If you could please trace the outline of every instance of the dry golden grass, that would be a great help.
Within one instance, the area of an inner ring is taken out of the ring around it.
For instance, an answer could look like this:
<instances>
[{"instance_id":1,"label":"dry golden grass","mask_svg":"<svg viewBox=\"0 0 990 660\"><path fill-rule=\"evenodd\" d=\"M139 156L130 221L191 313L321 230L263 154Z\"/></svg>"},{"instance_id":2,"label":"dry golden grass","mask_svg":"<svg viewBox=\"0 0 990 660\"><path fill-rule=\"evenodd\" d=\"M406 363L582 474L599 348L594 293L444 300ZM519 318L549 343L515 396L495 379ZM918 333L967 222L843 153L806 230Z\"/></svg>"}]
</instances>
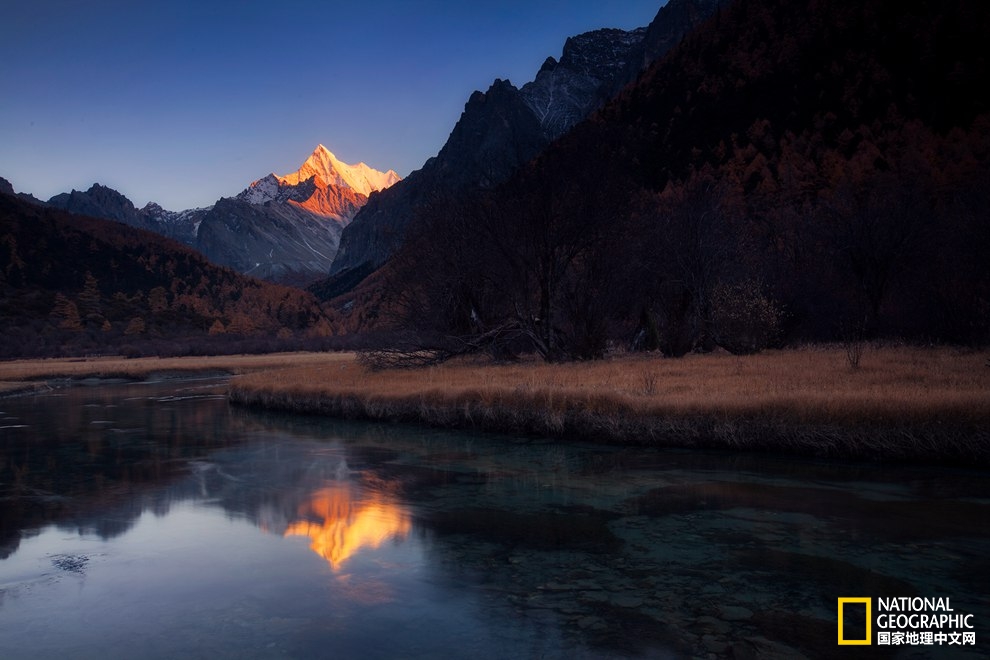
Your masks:
<instances>
[{"instance_id":1,"label":"dry golden grass","mask_svg":"<svg viewBox=\"0 0 990 660\"><path fill-rule=\"evenodd\" d=\"M351 354L305 353L157 359L99 358L0 362L0 393L33 389L57 379L126 377L143 378L153 375L213 372L236 374L229 390L232 402L269 408L356 418L397 420L628 443L783 450L806 454L878 459L930 460L990 465L990 371L985 354L946 348L891 347L867 350L859 369L851 369L841 347L811 347L739 357L723 354L691 355L675 361L652 356L626 356L604 361L553 365L536 362L500 365L463 362L416 370L368 372Z\"/></svg>"},{"instance_id":2,"label":"dry golden grass","mask_svg":"<svg viewBox=\"0 0 990 660\"><path fill-rule=\"evenodd\" d=\"M404 400L411 397L442 405L469 399L483 403L516 398L538 398L549 408L564 409L577 405L607 411L616 408L650 414L743 416L779 414L798 420L860 423L866 421L940 419L990 421L990 372L983 355L946 349L888 348L869 352L860 369L850 369L840 348L811 348L798 350L773 351L754 356L738 357L722 354L690 355L678 361L636 356L593 362L554 364L530 362L508 365L451 364L418 370L368 371L351 359L340 359L328 369L326 364L265 371L236 379L235 386L239 391L258 390L301 394L354 395L370 398Z\"/></svg>"},{"instance_id":3,"label":"dry golden grass","mask_svg":"<svg viewBox=\"0 0 990 660\"><path fill-rule=\"evenodd\" d=\"M234 374L242 374L262 370L270 370L305 365L310 368L354 360L353 354L330 353L281 353L283 354L163 358L148 358L128 359L117 357L78 358L0 361L0 393L36 389L45 385L44 381L63 379L98 378L145 378L154 374L169 373L173 374L215 372Z\"/></svg>"},{"instance_id":4,"label":"dry golden grass","mask_svg":"<svg viewBox=\"0 0 990 660\"><path fill-rule=\"evenodd\" d=\"M990 452L990 374L985 355L948 348L891 347L867 350L859 369L851 369L840 347L811 347L740 357L723 354L691 355L675 361L649 356L628 356L605 361L554 365L532 362L509 365L451 364L418 370L372 372L352 360L258 372L236 378L230 387L233 402L354 417L425 421L436 424L583 436L607 440L704 446L786 447L824 455L869 455L886 446L890 453L903 455L905 444L914 452L948 453L963 461L973 452L983 457Z\"/></svg>"}]
</instances>

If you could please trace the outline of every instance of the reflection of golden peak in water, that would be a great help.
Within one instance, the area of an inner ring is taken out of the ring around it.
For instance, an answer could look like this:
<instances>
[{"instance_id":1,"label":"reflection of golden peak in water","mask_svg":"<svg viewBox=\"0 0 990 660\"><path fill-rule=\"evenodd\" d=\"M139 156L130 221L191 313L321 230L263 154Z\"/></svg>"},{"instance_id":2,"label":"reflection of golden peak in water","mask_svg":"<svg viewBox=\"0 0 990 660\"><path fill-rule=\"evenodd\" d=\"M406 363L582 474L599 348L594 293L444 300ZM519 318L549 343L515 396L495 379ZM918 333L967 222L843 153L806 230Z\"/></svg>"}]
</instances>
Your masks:
<instances>
[{"instance_id":1,"label":"reflection of golden peak in water","mask_svg":"<svg viewBox=\"0 0 990 660\"><path fill-rule=\"evenodd\" d=\"M301 508L300 513L303 519L288 526L284 536L294 535L307 536L311 539L310 548L329 562L333 570L338 570L343 562L363 547L378 548L389 538L405 538L411 529L411 522L406 509L375 493L360 501L352 501L350 489L344 486L321 489L314 493L308 504Z\"/></svg>"}]
</instances>

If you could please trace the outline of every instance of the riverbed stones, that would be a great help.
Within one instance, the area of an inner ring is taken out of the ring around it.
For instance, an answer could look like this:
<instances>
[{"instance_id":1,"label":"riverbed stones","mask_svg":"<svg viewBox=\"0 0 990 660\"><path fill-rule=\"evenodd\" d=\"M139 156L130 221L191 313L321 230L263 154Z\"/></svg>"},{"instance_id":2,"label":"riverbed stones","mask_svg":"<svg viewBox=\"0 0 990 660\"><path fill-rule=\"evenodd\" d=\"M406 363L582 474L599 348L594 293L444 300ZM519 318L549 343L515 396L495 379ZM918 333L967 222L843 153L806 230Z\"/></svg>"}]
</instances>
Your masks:
<instances>
[{"instance_id":1,"label":"riverbed stones","mask_svg":"<svg viewBox=\"0 0 990 660\"><path fill-rule=\"evenodd\" d=\"M753 612L747 608L741 606L731 605L719 605L719 613L722 620L731 622L738 621L744 621L752 618Z\"/></svg>"},{"instance_id":2,"label":"riverbed stones","mask_svg":"<svg viewBox=\"0 0 990 660\"><path fill-rule=\"evenodd\" d=\"M701 641L702 645L706 650L719 656L723 656L729 647L728 643L710 634L708 634L703 636Z\"/></svg>"},{"instance_id":3,"label":"riverbed stones","mask_svg":"<svg viewBox=\"0 0 990 660\"><path fill-rule=\"evenodd\" d=\"M624 608L637 608L643 605L643 599L635 595L627 594L618 594L611 597L609 601L613 605Z\"/></svg>"},{"instance_id":4,"label":"riverbed stones","mask_svg":"<svg viewBox=\"0 0 990 660\"><path fill-rule=\"evenodd\" d=\"M601 617L588 615L577 620L577 626L583 630L587 630L598 631L607 629L607 624Z\"/></svg>"},{"instance_id":5,"label":"riverbed stones","mask_svg":"<svg viewBox=\"0 0 990 660\"><path fill-rule=\"evenodd\" d=\"M742 660L808 660L807 656L803 654L796 649L788 645L773 641L761 636L754 636L734 643L731 648L732 657Z\"/></svg>"},{"instance_id":6,"label":"riverbed stones","mask_svg":"<svg viewBox=\"0 0 990 660\"><path fill-rule=\"evenodd\" d=\"M610 594L605 591L586 591L581 594L581 599L584 601L594 603L607 603L610 599Z\"/></svg>"},{"instance_id":7,"label":"riverbed stones","mask_svg":"<svg viewBox=\"0 0 990 660\"><path fill-rule=\"evenodd\" d=\"M722 635L727 634L731 628L728 623L720 619L710 616L702 616L696 620L698 627L705 631L710 631Z\"/></svg>"},{"instance_id":8,"label":"riverbed stones","mask_svg":"<svg viewBox=\"0 0 990 660\"><path fill-rule=\"evenodd\" d=\"M61 570L80 574L84 572L86 565L89 561L89 557L82 555L54 555L51 560L52 565Z\"/></svg>"}]
</instances>

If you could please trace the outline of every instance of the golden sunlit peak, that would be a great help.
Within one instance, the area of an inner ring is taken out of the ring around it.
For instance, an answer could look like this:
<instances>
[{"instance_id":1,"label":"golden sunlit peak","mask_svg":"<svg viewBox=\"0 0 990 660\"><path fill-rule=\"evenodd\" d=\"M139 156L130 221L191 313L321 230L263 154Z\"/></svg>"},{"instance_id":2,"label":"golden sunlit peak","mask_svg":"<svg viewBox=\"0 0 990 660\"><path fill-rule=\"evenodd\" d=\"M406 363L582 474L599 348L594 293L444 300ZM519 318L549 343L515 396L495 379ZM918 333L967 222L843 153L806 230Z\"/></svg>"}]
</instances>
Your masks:
<instances>
[{"instance_id":1,"label":"golden sunlit peak","mask_svg":"<svg viewBox=\"0 0 990 660\"><path fill-rule=\"evenodd\" d=\"M296 185L314 176L317 178L317 186L331 185L351 189L366 196L372 193L389 187L399 181L400 177L392 169L385 172L378 171L362 162L355 165L350 165L341 161L329 150L323 144L319 144L297 172L278 177L283 184Z\"/></svg>"},{"instance_id":2,"label":"golden sunlit peak","mask_svg":"<svg viewBox=\"0 0 990 660\"><path fill-rule=\"evenodd\" d=\"M302 520L289 524L284 536L296 535L309 537L311 541L310 548L328 562L334 571L340 570L341 564L362 548L378 548L389 539L404 539L411 530L410 516L404 508L376 494L360 501L353 501L349 487L337 486L318 490L300 510Z\"/></svg>"}]
</instances>

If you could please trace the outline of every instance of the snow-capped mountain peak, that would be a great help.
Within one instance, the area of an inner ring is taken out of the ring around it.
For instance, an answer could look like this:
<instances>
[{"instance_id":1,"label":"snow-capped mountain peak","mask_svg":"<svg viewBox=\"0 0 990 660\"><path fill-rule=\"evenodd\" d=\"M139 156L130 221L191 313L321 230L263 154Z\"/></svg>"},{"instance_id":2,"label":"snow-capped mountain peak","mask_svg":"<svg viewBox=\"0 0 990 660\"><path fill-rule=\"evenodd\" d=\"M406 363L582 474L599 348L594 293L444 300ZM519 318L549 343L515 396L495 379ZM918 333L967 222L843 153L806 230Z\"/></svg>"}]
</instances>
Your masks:
<instances>
[{"instance_id":1,"label":"snow-capped mountain peak","mask_svg":"<svg viewBox=\"0 0 990 660\"><path fill-rule=\"evenodd\" d=\"M314 176L326 185L349 188L367 197L372 193L389 187L401 179L393 170L382 172L374 169L362 162L352 165L341 162L325 145L319 144L297 172L278 177L279 182L289 185L296 185Z\"/></svg>"},{"instance_id":2,"label":"snow-capped mountain peak","mask_svg":"<svg viewBox=\"0 0 990 660\"><path fill-rule=\"evenodd\" d=\"M196 247L214 261L260 277L296 283L305 283L326 275L338 248L341 232L367 201L371 193L386 188L400 180L394 171L380 172L362 163L351 165L343 163L321 143L297 171L285 175L269 174L255 181L235 197L220 200L197 227Z\"/></svg>"},{"instance_id":3,"label":"snow-capped mountain peak","mask_svg":"<svg viewBox=\"0 0 990 660\"><path fill-rule=\"evenodd\" d=\"M399 181L400 177L392 170L381 172L361 163L350 165L341 161L321 143L297 171L282 176L272 173L254 182L236 197L255 206L269 203L293 204L321 217L332 218L347 224L371 193L388 187Z\"/></svg>"}]
</instances>

